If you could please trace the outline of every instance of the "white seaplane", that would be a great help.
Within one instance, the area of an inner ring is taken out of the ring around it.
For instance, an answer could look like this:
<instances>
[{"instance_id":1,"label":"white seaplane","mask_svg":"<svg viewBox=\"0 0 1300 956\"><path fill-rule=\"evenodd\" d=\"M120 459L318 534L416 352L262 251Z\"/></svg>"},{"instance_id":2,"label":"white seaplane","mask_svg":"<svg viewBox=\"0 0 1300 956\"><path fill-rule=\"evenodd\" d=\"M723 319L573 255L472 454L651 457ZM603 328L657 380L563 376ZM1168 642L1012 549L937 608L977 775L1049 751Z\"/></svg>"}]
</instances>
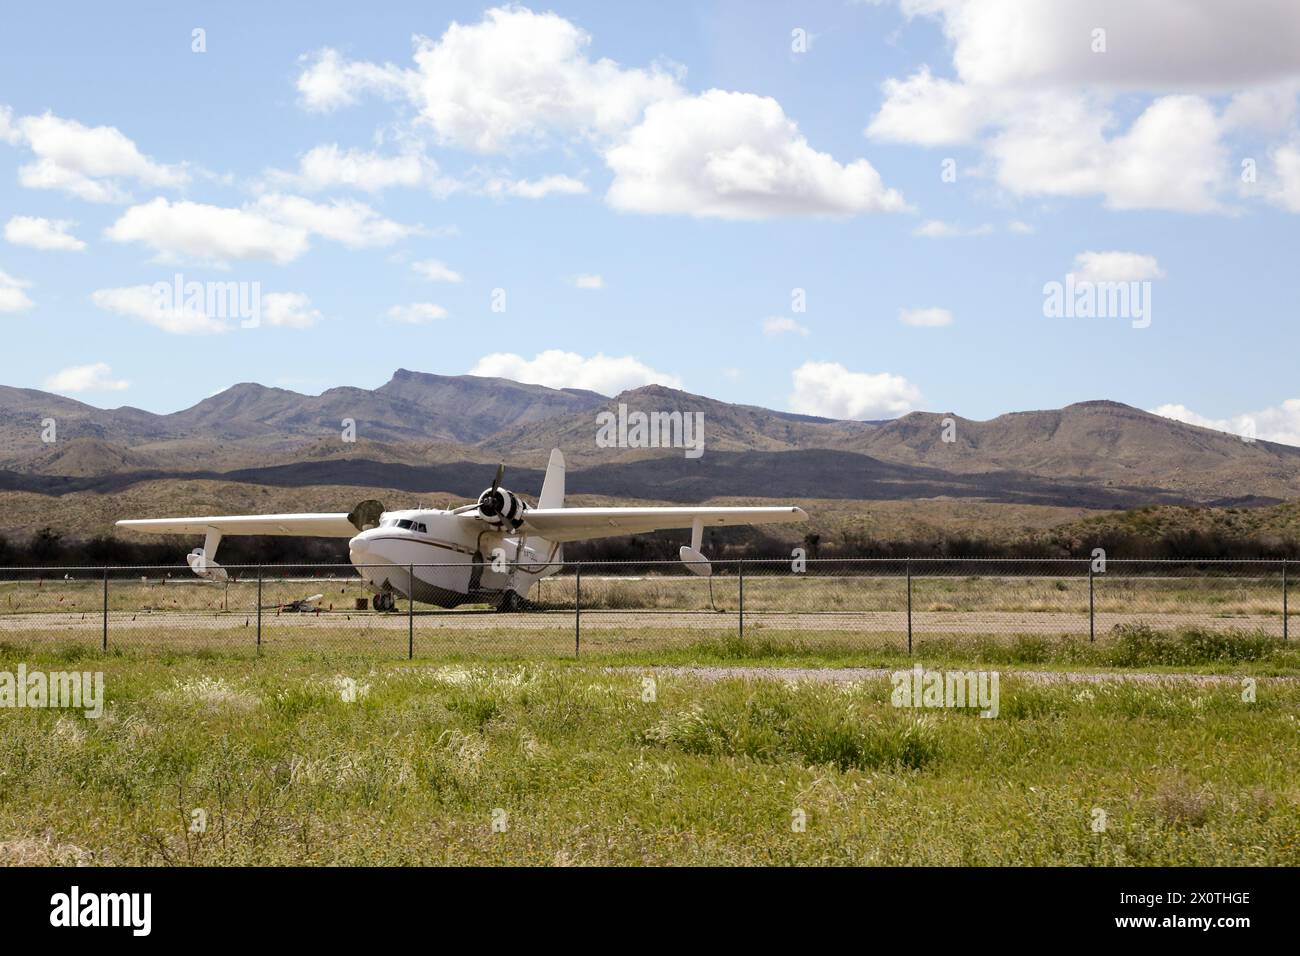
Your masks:
<instances>
[{"instance_id":1,"label":"white seaplane","mask_svg":"<svg viewBox=\"0 0 1300 956\"><path fill-rule=\"evenodd\" d=\"M205 535L204 545L186 556L188 564L199 577L215 582L227 581L227 572L214 559L223 535L349 537L349 559L376 594L375 609L392 609L395 594L424 603L450 608L467 603L486 603L506 611L524 607L532 584L561 570L564 542L690 527L691 545L680 548L679 556L691 571L707 577L712 568L701 550L703 527L801 521L808 517L800 507L619 507L565 508L565 461L558 448L551 453L537 506L532 508L519 495L501 486L504 466L499 466L493 483L474 504L452 509L386 511L378 500L362 501L352 512L137 519L116 521L117 527L151 533Z\"/></svg>"}]
</instances>

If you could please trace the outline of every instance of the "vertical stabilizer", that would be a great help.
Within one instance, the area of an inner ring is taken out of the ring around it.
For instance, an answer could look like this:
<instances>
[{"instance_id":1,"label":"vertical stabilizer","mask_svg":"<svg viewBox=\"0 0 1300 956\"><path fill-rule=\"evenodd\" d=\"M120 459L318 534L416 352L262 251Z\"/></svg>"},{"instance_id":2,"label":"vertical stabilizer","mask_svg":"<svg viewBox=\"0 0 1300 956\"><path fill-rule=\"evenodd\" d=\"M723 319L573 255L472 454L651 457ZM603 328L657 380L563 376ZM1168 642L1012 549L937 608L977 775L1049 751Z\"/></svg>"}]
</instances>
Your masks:
<instances>
[{"instance_id":1,"label":"vertical stabilizer","mask_svg":"<svg viewBox=\"0 0 1300 956\"><path fill-rule=\"evenodd\" d=\"M565 489L565 463L562 453L559 449L555 449L551 452L538 503L538 509L557 509L564 507Z\"/></svg>"}]
</instances>

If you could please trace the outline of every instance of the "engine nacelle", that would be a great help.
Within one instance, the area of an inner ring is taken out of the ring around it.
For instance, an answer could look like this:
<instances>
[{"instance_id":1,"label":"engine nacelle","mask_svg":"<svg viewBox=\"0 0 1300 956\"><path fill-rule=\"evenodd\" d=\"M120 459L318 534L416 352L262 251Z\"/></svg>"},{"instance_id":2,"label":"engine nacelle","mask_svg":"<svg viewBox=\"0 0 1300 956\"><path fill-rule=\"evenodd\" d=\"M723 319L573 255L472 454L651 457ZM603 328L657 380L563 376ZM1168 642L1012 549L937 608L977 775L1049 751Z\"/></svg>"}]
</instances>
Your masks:
<instances>
[{"instance_id":1,"label":"engine nacelle","mask_svg":"<svg viewBox=\"0 0 1300 956\"><path fill-rule=\"evenodd\" d=\"M481 515L499 525L508 525L512 528L516 528L522 523L528 506L525 502L506 489L498 487L486 489L478 498L478 510Z\"/></svg>"}]
</instances>

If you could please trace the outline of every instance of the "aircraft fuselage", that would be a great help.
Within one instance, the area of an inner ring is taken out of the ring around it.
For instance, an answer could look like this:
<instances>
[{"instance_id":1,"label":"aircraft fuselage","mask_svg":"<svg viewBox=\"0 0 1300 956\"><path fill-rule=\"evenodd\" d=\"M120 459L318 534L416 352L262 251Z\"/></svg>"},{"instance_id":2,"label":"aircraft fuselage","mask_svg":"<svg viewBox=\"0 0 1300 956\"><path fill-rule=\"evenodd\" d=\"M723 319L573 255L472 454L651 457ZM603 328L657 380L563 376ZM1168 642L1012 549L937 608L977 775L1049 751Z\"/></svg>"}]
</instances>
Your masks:
<instances>
[{"instance_id":1,"label":"aircraft fuselage","mask_svg":"<svg viewBox=\"0 0 1300 956\"><path fill-rule=\"evenodd\" d=\"M349 540L349 559L363 579L378 592L393 592L422 603L451 608L466 603L498 604L511 600L511 592L525 599L535 581L559 572L560 549L535 537L531 539L499 530L484 530L478 522L465 520L454 512L438 510L385 511L379 526L361 532Z\"/></svg>"}]
</instances>

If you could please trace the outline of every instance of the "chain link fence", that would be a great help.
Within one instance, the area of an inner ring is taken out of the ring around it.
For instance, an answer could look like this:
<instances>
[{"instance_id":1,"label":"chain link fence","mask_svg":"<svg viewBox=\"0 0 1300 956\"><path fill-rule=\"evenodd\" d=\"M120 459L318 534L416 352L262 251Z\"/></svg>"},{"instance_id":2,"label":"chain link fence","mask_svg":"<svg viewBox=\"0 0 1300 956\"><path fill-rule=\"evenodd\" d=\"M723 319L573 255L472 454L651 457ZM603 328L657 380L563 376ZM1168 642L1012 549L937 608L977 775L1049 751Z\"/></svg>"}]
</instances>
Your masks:
<instances>
[{"instance_id":1,"label":"chain link fence","mask_svg":"<svg viewBox=\"0 0 1300 956\"><path fill-rule=\"evenodd\" d=\"M536 658L646 652L699 645L729 648L817 643L826 647L907 650L927 641L1035 636L1087 641L1104 640L1120 626L1143 625L1161 631L1197 629L1290 639L1295 566L1284 561L1168 561L1045 559L932 559L714 560L711 576L701 577L679 562L584 562L550 566L554 573L534 583L523 608L505 613L483 604L441 609L391 594L379 602L354 565L229 566L225 583L200 580L185 566L81 568L0 568L0 643L18 646L76 647L151 653L353 653L382 658ZM457 566L429 564L399 570L417 575Z\"/></svg>"}]
</instances>

